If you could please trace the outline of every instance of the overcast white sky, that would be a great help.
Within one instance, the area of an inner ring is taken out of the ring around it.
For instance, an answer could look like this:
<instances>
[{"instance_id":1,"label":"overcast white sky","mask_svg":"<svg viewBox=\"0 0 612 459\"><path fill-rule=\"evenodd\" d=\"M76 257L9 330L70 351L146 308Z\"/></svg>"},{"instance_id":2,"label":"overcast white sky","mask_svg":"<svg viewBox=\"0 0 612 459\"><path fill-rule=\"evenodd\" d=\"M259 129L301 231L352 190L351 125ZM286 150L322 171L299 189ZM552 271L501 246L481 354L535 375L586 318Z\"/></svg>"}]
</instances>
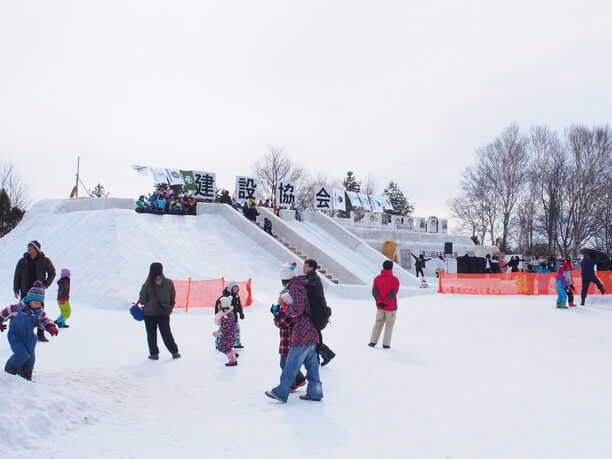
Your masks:
<instances>
[{"instance_id":1,"label":"overcast white sky","mask_svg":"<svg viewBox=\"0 0 612 459\"><path fill-rule=\"evenodd\" d=\"M235 175L249 175L253 164L272 145L283 148L291 158L312 172L341 177L351 168L363 180L371 173L381 187L394 179L417 205L416 216L447 215L446 201L456 195L461 171L473 160L474 148L494 138L508 123L517 122L524 128L541 123L560 129L572 123L591 125L611 122L612 103L612 3L608 1L428 1L204 1L112 0L98 1L0 1L0 160L13 162L26 181L31 199L68 196L73 183L77 156L81 155L83 180L91 188L99 181L115 196L132 197L151 189L152 180L136 176L129 164L217 171L220 186L232 189Z\"/></svg>"}]
</instances>

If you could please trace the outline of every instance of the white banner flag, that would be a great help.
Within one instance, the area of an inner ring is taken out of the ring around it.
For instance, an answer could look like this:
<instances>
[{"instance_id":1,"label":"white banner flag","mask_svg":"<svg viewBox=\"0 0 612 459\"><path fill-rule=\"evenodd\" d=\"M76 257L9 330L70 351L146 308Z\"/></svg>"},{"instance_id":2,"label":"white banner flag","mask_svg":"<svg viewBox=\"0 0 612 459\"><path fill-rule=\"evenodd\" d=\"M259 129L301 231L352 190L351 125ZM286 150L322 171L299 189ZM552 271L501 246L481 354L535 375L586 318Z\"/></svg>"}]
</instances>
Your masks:
<instances>
[{"instance_id":1,"label":"white banner flag","mask_svg":"<svg viewBox=\"0 0 612 459\"><path fill-rule=\"evenodd\" d=\"M332 210L332 203L333 195L332 190L324 186L320 186L315 188L314 193L314 208L318 210Z\"/></svg>"},{"instance_id":2,"label":"white banner flag","mask_svg":"<svg viewBox=\"0 0 612 459\"><path fill-rule=\"evenodd\" d=\"M132 166L133 170L134 170L141 176L147 176L149 168L145 166L133 165Z\"/></svg>"},{"instance_id":3,"label":"white banner flag","mask_svg":"<svg viewBox=\"0 0 612 459\"><path fill-rule=\"evenodd\" d=\"M193 171L194 183L196 189L193 195L196 199L201 199L214 200L216 191L216 175L215 173L200 171Z\"/></svg>"},{"instance_id":4,"label":"white banner flag","mask_svg":"<svg viewBox=\"0 0 612 459\"><path fill-rule=\"evenodd\" d=\"M382 201L384 209L385 210L389 210L393 211L394 209L390 199L389 197L390 196L384 195L380 197Z\"/></svg>"},{"instance_id":5,"label":"white banner flag","mask_svg":"<svg viewBox=\"0 0 612 459\"><path fill-rule=\"evenodd\" d=\"M182 176L179 171L180 170L172 169L166 169L166 174L167 172L168 179L170 186L183 186L186 184L185 183Z\"/></svg>"},{"instance_id":6,"label":"white banner flag","mask_svg":"<svg viewBox=\"0 0 612 459\"><path fill-rule=\"evenodd\" d=\"M333 206L335 210L344 211L346 211L346 207L345 192L344 190L336 189L335 188L331 191L333 191Z\"/></svg>"},{"instance_id":7,"label":"white banner flag","mask_svg":"<svg viewBox=\"0 0 612 459\"><path fill-rule=\"evenodd\" d=\"M149 168L150 171L153 177L155 185L156 184L168 184L168 177L165 169L151 168Z\"/></svg>"},{"instance_id":8,"label":"white banner flag","mask_svg":"<svg viewBox=\"0 0 612 459\"><path fill-rule=\"evenodd\" d=\"M372 207L372 211L375 213L383 213L384 209L382 201L380 197L378 196L369 196L371 203Z\"/></svg>"},{"instance_id":9,"label":"white banner flag","mask_svg":"<svg viewBox=\"0 0 612 459\"><path fill-rule=\"evenodd\" d=\"M370 210L371 212L371 203L369 197L366 195L365 195L358 193L359 198L361 202L361 204L365 211L369 212Z\"/></svg>"},{"instance_id":10,"label":"white banner flag","mask_svg":"<svg viewBox=\"0 0 612 459\"><path fill-rule=\"evenodd\" d=\"M259 183L257 177L236 176L236 182L235 197L236 201L241 202L250 199L257 199L258 195L258 187Z\"/></svg>"},{"instance_id":11,"label":"white banner flag","mask_svg":"<svg viewBox=\"0 0 612 459\"><path fill-rule=\"evenodd\" d=\"M296 191L295 182L280 182L276 190L276 204L280 207L289 208L295 205L296 197Z\"/></svg>"},{"instance_id":12,"label":"white banner flag","mask_svg":"<svg viewBox=\"0 0 612 459\"><path fill-rule=\"evenodd\" d=\"M358 194L356 192L346 191L346 195L347 194L352 206L355 208L361 208L362 204Z\"/></svg>"}]
</instances>

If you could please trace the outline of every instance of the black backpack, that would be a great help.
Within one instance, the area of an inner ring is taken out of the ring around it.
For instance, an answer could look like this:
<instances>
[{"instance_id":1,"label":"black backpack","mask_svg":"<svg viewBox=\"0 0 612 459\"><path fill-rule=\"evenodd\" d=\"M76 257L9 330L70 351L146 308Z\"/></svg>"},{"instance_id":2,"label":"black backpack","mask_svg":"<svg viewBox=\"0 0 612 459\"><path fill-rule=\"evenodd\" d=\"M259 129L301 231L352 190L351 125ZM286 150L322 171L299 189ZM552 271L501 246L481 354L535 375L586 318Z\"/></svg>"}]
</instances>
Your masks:
<instances>
[{"instance_id":1,"label":"black backpack","mask_svg":"<svg viewBox=\"0 0 612 459\"><path fill-rule=\"evenodd\" d=\"M317 298L316 291L316 286L309 284L306 288L310 302L311 316L310 316L314 326L317 330L322 331L327 325L332 314L332 310L327 304L324 296L322 294L321 298Z\"/></svg>"}]
</instances>

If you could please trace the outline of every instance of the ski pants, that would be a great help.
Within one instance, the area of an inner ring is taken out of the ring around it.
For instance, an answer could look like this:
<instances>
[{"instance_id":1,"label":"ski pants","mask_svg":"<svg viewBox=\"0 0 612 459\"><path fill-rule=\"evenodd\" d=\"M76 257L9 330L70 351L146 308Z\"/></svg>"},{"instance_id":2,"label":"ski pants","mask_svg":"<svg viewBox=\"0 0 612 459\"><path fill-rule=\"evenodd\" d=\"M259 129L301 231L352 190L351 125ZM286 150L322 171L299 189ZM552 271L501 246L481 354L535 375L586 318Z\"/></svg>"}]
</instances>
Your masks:
<instances>
[{"instance_id":1,"label":"ski pants","mask_svg":"<svg viewBox=\"0 0 612 459\"><path fill-rule=\"evenodd\" d=\"M603 290L604 292L603 286L595 274L593 274L587 277L585 276L582 277L582 284L581 299L583 304L588 294L588 289L592 281L603 294Z\"/></svg>"},{"instance_id":2,"label":"ski pants","mask_svg":"<svg viewBox=\"0 0 612 459\"><path fill-rule=\"evenodd\" d=\"M65 301L62 305L58 299L58 304L60 311L60 315L57 320L58 323L65 323L65 322L71 315L71 306L69 301Z\"/></svg>"},{"instance_id":3,"label":"ski pants","mask_svg":"<svg viewBox=\"0 0 612 459\"><path fill-rule=\"evenodd\" d=\"M7 360L7 366L11 367L21 372L32 372L35 362L35 348L37 341L37 337L32 330L36 325L29 317L20 314L12 319L8 334L8 339L13 355Z\"/></svg>"},{"instance_id":4,"label":"ski pants","mask_svg":"<svg viewBox=\"0 0 612 459\"><path fill-rule=\"evenodd\" d=\"M566 303L567 299L567 294L566 289L562 281L560 280L556 280L557 299L557 303Z\"/></svg>"},{"instance_id":5,"label":"ski pants","mask_svg":"<svg viewBox=\"0 0 612 459\"><path fill-rule=\"evenodd\" d=\"M415 268L416 270L416 275L417 279L419 276L419 272L422 277L424 277L424 275L423 268L421 267L417 267Z\"/></svg>"}]
</instances>

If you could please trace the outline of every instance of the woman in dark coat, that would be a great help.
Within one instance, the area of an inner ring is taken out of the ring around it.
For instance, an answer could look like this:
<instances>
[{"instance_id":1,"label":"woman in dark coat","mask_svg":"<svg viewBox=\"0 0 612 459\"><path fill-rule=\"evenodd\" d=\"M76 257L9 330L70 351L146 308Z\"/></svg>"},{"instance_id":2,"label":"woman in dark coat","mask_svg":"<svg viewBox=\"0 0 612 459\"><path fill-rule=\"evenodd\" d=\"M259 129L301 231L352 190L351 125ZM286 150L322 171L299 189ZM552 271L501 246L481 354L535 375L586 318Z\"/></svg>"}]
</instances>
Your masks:
<instances>
[{"instance_id":1,"label":"woman in dark coat","mask_svg":"<svg viewBox=\"0 0 612 459\"><path fill-rule=\"evenodd\" d=\"M157 328L159 330L165 345L174 359L182 357L179 353L170 328L169 318L175 303L175 298L176 294L173 282L164 276L163 271L163 267L161 263L157 262L151 264L149 274L144 284L142 285L138 302L144 306L144 318L147 334L147 338L150 354L148 359L155 360L159 360L159 349L157 345Z\"/></svg>"}]
</instances>

